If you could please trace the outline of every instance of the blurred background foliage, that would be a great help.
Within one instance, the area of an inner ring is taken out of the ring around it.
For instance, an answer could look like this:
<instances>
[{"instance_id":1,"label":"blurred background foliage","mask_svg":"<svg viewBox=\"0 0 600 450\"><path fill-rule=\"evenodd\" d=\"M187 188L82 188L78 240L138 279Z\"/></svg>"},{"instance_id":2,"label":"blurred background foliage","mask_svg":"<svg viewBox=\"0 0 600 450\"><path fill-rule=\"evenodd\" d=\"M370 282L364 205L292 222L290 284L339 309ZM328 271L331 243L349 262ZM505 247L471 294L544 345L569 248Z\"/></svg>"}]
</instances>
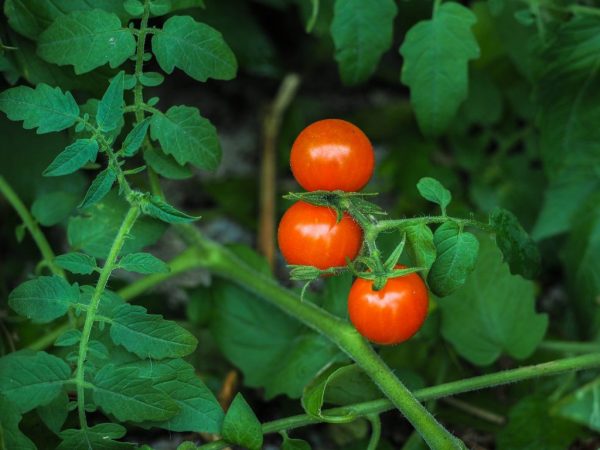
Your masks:
<instances>
[{"instance_id":1,"label":"blurred background foliage","mask_svg":"<svg viewBox=\"0 0 600 450\"><path fill-rule=\"evenodd\" d=\"M277 217L290 205L280 196L298 189L289 171L289 151L297 132L313 121L331 116L346 119L362 128L376 147L377 169L367 191L380 193L377 201L393 218L433 213L414 187L421 176L435 177L453 192L451 215L486 214L498 205L513 212L541 246L544 271L535 284L510 275L491 246L482 243L481 262L468 284L433 310L424 330L407 345L380 349L383 357L412 388L518 365L518 360L541 361L560 356L551 345L539 344L540 339L599 342L600 244L600 74L600 10L594 1L540 0L462 1L477 18L472 30L481 54L468 65L468 94L443 132L434 137L422 134L407 87L400 82L403 60L398 50L411 26L432 16L432 3L419 0L397 0L393 16L393 34L368 71L357 75L348 68L334 41L334 0L321 0L312 31L305 32L316 3L308 0L211 0L199 1L173 0L175 14L189 14L221 31L240 63L238 77L232 81L210 81L202 86L177 71L147 96L159 96L161 109L180 104L197 105L218 129L224 155L220 168L212 174L181 166L165 155L146 156L146 162L163 176L163 188L172 202L204 218L199 225L207 235L230 245L257 266L263 264L249 248L256 244L263 122L284 75L298 73L302 85L283 117L277 147ZM301 412L297 399L305 385L326 362L346 360L333 345L236 286L194 271L174 279L137 300L152 311L184 321L201 339L193 363L211 388L218 393L228 372L237 367L242 373L233 376L235 388L244 390L259 418L266 420ZM600 379L588 374L531 382L463 396L457 402L443 400L434 406L436 415L473 448L532 449L598 448L600 425L597 412ZM85 213L75 211L88 183L83 175L46 179L40 173L69 140L61 134L39 136L1 117L0 170L29 207L59 253L76 247L101 257L123 205L113 196ZM36 53L36 39L57 13L89 7L86 2L63 2L63 10L54 8L58 1L5 0L0 32L3 46L0 65L7 87L16 83L46 83L75 91L78 100L98 98L114 71L105 66L84 75L45 62ZM26 345L47 331L45 327L18 320L6 305L10 290L36 269L37 251L8 205L0 201L0 354ZM319 449L363 449L368 435L368 421L346 425L321 425L297 432ZM174 257L184 245L162 226L150 221L138 224L133 249L151 245L162 258ZM310 295L329 309L343 315L350 279L344 277L316 285ZM389 412L380 449L423 447L407 425L398 426L399 414ZM142 436L156 448L171 448L166 437L151 431ZM277 276L287 284L284 262L278 259ZM25 427L35 427L39 419L27 416ZM115 2L102 0L96 7L114 8ZM40 431L37 440L43 443L50 431ZM129 281L121 276L114 289ZM388 236L390 249L398 236ZM530 337L518 341L519 332Z\"/></svg>"}]
</instances>

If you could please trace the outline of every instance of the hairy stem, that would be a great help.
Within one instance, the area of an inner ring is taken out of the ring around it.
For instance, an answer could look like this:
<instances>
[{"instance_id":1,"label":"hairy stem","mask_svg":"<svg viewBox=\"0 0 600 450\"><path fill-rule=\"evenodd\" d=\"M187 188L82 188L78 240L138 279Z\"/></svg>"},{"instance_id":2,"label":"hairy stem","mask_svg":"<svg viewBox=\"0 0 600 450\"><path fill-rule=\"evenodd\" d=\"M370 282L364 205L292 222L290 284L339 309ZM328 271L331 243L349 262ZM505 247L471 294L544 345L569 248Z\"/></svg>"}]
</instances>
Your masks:
<instances>
[{"instance_id":1,"label":"hairy stem","mask_svg":"<svg viewBox=\"0 0 600 450\"><path fill-rule=\"evenodd\" d=\"M55 255L43 233L37 223L16 193L9 184L4 177L0 176L0 191L19 216L39 249L44 262L53 274L65 277L65 272L54 263Z\"/></svg>"},{"instance_id":2,"label":"hairy stem","mask_svg":"<svg viewBox=\"0 0 600 450\"><path fill-rule=\"evenodd\" d=\"M417 390L413 393L418 400L423 401L442 398L468 392L540 377L558 375L567 372L596 368L600 368L600 352L587 355L553 361L470 378ZM367 402L324 410L323 415L331 416L348 414L348 410L357 417L364 417L373 414L379 414L393 409L394 405L387 399L380 399ZM302 414L264 423L261 430L265 434L276 433L322 422L314 417ZM226 442L221 440L200 446L198 450L220 450L230 445Z\"/></svg>"},{"instance_id":3,"label":"hairy stem","mask_svg":"<svg viewBox=\"0 0 600 450\"><path fill-rule=\"evenodd\" d=\"M140 80L140 78L143 73L144 55L146 38L148 31L148 23L150 12L149 0L144 0L144 10L142 16L137 40L136 61L134 74L136 78L136 84L134 88L134 102L136 121L138 123L144 120L144 110L140 107L144 104L143 95L143 86Z\"/></svg>"},{"instance_id":4,"label":"hairy stem","mask_svg":"<svg viewBox=\"0 0 600 450\"><path fill-rule=\"evenodd\" d=\"M116 265L116 261L128 235L139 215L140 211L138 205L132 205L126 215L116 235L101 272L87 311L80 343L75 377L77 382L77 397L80 425L82 429L87 428L87 422L85 412L85 393L84 389L85 375L85 362L87 354L89 340L99 304L107 283Z\"/></svg>"}]
</instances>

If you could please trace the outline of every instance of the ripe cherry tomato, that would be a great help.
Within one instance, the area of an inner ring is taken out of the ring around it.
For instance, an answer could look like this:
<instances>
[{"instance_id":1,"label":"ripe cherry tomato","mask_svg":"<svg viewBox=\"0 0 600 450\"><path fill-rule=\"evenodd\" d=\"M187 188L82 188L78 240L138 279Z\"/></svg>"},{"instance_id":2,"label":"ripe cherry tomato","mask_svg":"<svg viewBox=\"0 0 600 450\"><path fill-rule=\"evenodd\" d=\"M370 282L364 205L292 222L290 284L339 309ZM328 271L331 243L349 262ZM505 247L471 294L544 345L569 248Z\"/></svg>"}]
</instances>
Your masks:
<instances>
[{"instance_id":1,"label":"ripe cherry tomato","mask_svg":"<svg viewBox=\"0 0 600 450\"><path fill-rule=\"evenodd\" d=\"M294 176L300 185L307 191L324 190L341 190L349 192L359 191L368 183L373 173L374 165L374 153L371 143L365 134L356 126L346 121L337 119L325 119L314 123L305 128L297 137L292 147L290 158L291 168Z\"/></svg>"},{"instance_id":2,"label":"ripe cherry tomato","mask_svg":"<svg viewBox=\"0 0 600 450\"><path fill-rule=\"evenodd\" d=\"M348 301L348 307L350 320L361 335L373 342L387 345L400 343L409 339L419 330L426 318L428 310L428 293L427 288L420 276L415 273L407 275L388 279L386 284L380 291L373 291L373 281L360 278L356 279L351 288ZM396 268L405 268L403 265Z\"/></svg>"},{"instance_id":3,"label":"ripe cherry tomato","mask_svg":"<svg viewBox=\"0 0 600 450\"><path fill-rule=\"evenodd\" d=\"M346 265L346 257L354 259L360 250L362 242L362 231L358 224L347 214L337 224L335 211L326 207L312 205L299 200L287 210L281 220L278 230L278 241L282 254L289 265L307 265L316 267L322 270L333 267Z\"/></svg>"}]
</instances>

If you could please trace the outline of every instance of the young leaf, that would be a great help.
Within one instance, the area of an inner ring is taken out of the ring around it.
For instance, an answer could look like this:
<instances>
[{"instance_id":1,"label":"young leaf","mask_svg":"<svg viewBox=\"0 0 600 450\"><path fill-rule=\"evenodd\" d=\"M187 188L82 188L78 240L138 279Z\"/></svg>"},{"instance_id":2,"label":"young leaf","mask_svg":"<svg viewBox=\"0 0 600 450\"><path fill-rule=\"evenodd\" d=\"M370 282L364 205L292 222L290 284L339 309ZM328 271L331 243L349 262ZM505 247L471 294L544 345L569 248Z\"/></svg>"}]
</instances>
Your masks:
<instances>
[{"instance_id":1,"label":"young leaf","mask_svg":"<svg viewBox=\"0 0 600 450\"><path fill-rule=\"evenodd\" d=\"M311 450L311 446L306 441L299 439L294 439L290 438L285 434L281 449L284 450Z\"/></svg>"},{"instance_id":2,"label":"young leaf","mask_svg":"<svg viewBox=\"0 0 600 450\"><path fill-rule=\"evenodd\" d=\"M598 413L598 397L600 394L600 378L597 377L589 383L577 389L558 402L553 409L556 414L570 420L584 425L598 433L600 430L600 416Z\"/></svg>"},{"instance_id":3,"label":"young leaf","mask_svg":"<svg viewBox=\"0 0 600 450\"><path fill-rule=\"evenodd\" d=\"M7 355L0 358L0 395L4 395L8 400L14 403L20 413L25 413L39 406L48 404L61 392L65 383L71 376L71 369L62 359L44 352L18 351Z\"/></svg>"},{"instance_id":4,"label":"young leaf","mask_svg":"<svg viewBox=\"0 0 600 450\"><path fill-rule=\"evenodd\" d=\"M431 20L421 21L409 30L399 51L404 59L402 71L402 82L410 88L411 98L419 125L425 135L438 135L444 131L453 119L461 103L468 97L468 61L479 57L479 47L471 29L477 18L468 8L454 2L440 4Z\"/></svg>"},{"instance_id":5,"label":"young leaf","mask_svg":"<svg viewBox=\"0 0 600 450\"><path fill-rule=\"evenodd\" d=\"M113 68L122 64L135 52L136 44L132 31L122 26L119 17L114 14L98 9L90 11L78 11L58 17L40 36L38 42L38 54L47 61L59 65L73 65L76 75L88 72L107 63Z\"/></svg>"},{"instance_id":6,"label":"young leaf","mask_svg":"<svg viewBox=\"0 0 600 450\"><path fill-rule=\"evenodd\" d=\"M141 74L139 78L141 84L148 87L155 87L161 85L164 81L164 76L157 72L146 72Z\"/></svg>"},{"instance_id":7,"label":"young leaf","mask_svg":"<svg viewBox=\"0 0 600 450\"><path fill-rule=\"evenodd\" d=\"M68 330L60 336L57 339L54 344L55 346L62 347L66 347L70 346L75 345L80 341L82 334L80 330L74 329L70 329L72 330Z\"/></svg>"},{"instance_id":8,"label":"young leaf","mask_svg":"<svg viewBox=\"0 0 600 450\"><path fill-rule=\"evenodd\" d=\"M171 11L172 3L171 5L171 0L153 0L150 4L150 11L153 16L159 16L167 14Z\"/></svg>"},{"instance_id":9,"label":"young leaf","mask_svg":"<svg viewBox=\"0 0 600 450\"><path fill-rule=\"evenodd\" d=\"M83 209L93 205L103 199L110 191L117 178L115 171L110 166L108 168L99 173L92 183L79 207Z\"/></svg>"},{"instance_id":10,"label":"young leaf","mask_svg":"<svg viewBox=\"0 0 600 450\"><path fill-rule=\"evenodd\" d=\"M354 412L350 411L346 414L331 416L323 415L322 410L325 400L325 395L329 382L341 371L347 370L353 366L338 367L340 365L332 365L320 373L305 387L302 398L302 406L306 413L313 417L339 423L354 421L357 418Z\"/></svg>"},{"instance_id":11,"label":"young leaf","mask_svg":"<svg viewBox=\"0 0 600 450\"><path fill-rule=\"evenodd\" d=\"M118 439L122 437L126 434L126 429L120 425L113 423L104 423L95 425L85 429L69 429L62 431L59 435L63 440L56 450L66 450L91 448L95 449L104 450L135 449L136 445L131 443L114 441L113 439Z\"/></svg>"},{"instance_id":12,"label":"young leaf","mask_svg":"<svg viewBox=\"0 0 600 450\"><path fill-rule=\"evenodd\" d=\"M57 256L54 261L58 266L73 273L89 275L96 269L97 263L95 258L86 254L77 252L73 252Z\"/></svg>"},{"instance_id":13,"label":"young leaf","mask_svg":"<svg viewBox=\"0 0 600 450\"><path fill-rule=\"evenodd\" d=\"M577 424L554 415L550 413L550 405L547 398L538 395L523 397L510 411L507 423L497 435L497 450L504 450L529 449L561 450L567 449L580 432Z\"/></svg>"},{"instance_id":14,"label":"young leaf","mask_svg":"<svg viewBox=\"0 0 600 450\"><path fill-rule=\"evenodd\" d=\"M228 442L242 446L251 450L261 450L263 442L263 437L261 425L257 418L248 404L240 393L238 393L231 404L224 419L221 433L223 438Z\"/></svg>"},{"instance_id":15,"label":"young leaf","mask_svg":"<svg viewBox=\"0 0 600 450\"><path fill-rule=\"evenodd\" d=\"M514 358L524 359L530 356L544 337L548 323L548 315L536 313L535 302L535 287L533 283L515 275L511 275L506 264L502 262L502 255L491 239L487 238L482 240L479 263L462 288L439 302L442 313L442 334L447 341L451 342L461 356L475 364L485 366L495 362L504 351Z\"/></svg>"},{"instance_id":16,"label":"young leaf","mask_svg":"<svg viewBox=\"0 0 600 450\"><path fill-rule=\"evenodd\" d=\"M120 124L124 111L124 102L123 98L124 92L124 72L120 71L111 81L107 90L98 104L96 116L96 120L98 127L101 131L108 132L114 130Z\"/></svg>"},{"instance_id":17,"label":"young leaf","mask_svg":"<svg viewBox=\"0 0 600 450\"><path fill-rule=\"evenodd\" d=\"M35 445L19 428L19 424L22 420L22 416L17 405L7 399L7 398L0 394L0 448L5 449L34 450L38 449Z\"/></svg>"},{"instance_id":18,"label":"young leaf","mask_svg":"<svg viewBox=\"0 0 600 450\"><path fill-rule=\"evenodd\" d=\"M450 191L445 188L438 180L430 177L425 177L420 179L417 185L417 189L422 197L429 201L439 205L444 215L445 215L446 209L452 198Z\"/></svg>"},{"instance_id":19,"label":"young leaf","mask_svg":"<svg viewBox=\"0 0 600 450\"><path fill-rule=\"evenodd\" d=\"M56 398L46 405L40 406L36 410L40 418L49 429L55 433L59 433L67 418L68 414L68 405L69 399L66 390L63 390Z\"/></svg>"},{"instance_id":20,"label":"young leaf","mask_svg":"<svg viewBox=\"0 0 600 450\"><path fill-rule=\"evenodd\" d=\"M170 271L169 267L165 262L148 253L132 253L124 256L119 262L119 268L132 272L135 272L144 274L161 273L166 273Z\"/></svg>"},{"instance_id":21,"label":"young leaf","mask_svg":"<svg viewBox=\"0 0 600 450\"><path fill-rule=\"evenodd\" d=\"M154 388L152 379L139 377L135 368L117 367L111 364L107 364L98 371L93 380L93 397L96 404L107 413L113 415L120 421L166 420L177 413L178 407L168 396Z\"/></svg>"},{"instance_id":22,"label":"young leaf","mask_svg":"<svg viewBox=\"0 0 600 450\"><path fill-rule=\"evenodd\" d=\"M516 217L508 211L497 207L490 215L490 224L496 232L496 242L509 266L511 273L521 275L527 279L534 279L540 271L540 255L536 244L523 228Z\"/></svg>"},{"instance_id":23,"label":"young leaf","mask_svg":"<svg viewBox=\"0 0 600 450\"><path fill-rule=\"evenodd\" d=\"M188 223L200 219L197 217L191 216L176 209L157 196L153 196L146 200L148 201L143 202L141 208L143 213L167 223Z\"/></svg>"},{"instance_id":24,"label":"young leaf","mask_svg":"<svg viewBox=\"0 0 600 450\"><path fill-rule=\"evenodd\" d=\"M471 233L460 230L459 226L453 222L446 222L437 229L434 234L434 241L437 252L437 257L431 268L427 280L430 288L437 296L445 296L450 294L464 284L468 276L473 270L475 266L479 245L477 238Z\"/></svg>"},{"instance_id":25,"label":"young leaf","mask_svg":"<svg viewBox=\"0 0 600 450\"><path fill-rule=\"evenodd\" d=\"M71 285L61 277L57 276L43 276L23 283L16 288L10 293L8 301L11 308L21 315L33 320L38 323L46 323L66 314L70 306L79 301L79 289L77 285Z\"/></svg>"},{"instance_id":26,"label":"young leaf","mask_svg":"<svg viewBox=\"0 0 600 450\"><path fill-rule=\"evenodd\" d=\"M366 81L375 70L382 54L391 47L393 34L393 25L397 10L394 0L382 0L375 2L367 2L360 0L336 0L335 4L333 20L331 24L331 33L336 49L335 58L338 63L342 80L346 84L352 85Z\"/></svg>"},{"instance_id":27,"label":"young leaf","mask_svg":"<svg viewBox=\"0 0 600 450\"><path fill-rule=\"evenodd\" d=\"M422 267L428 270L436 259L436 250L433 233L427 224L418 224L402 229L406 233L407 241L407 251L414 265L418 267Z\"/></svg>"},{"instance_id":28,"label":"young leaf","mask_svg":"<svg viewBox=\"0 0 600 450\"><path fill-rule=\"evenodd\" d=\"M224 415L222 408L210 390L201 380L193 366L181 359L174 359L170 360L156 361L147 360L143 362L133 363L136 367L141 368L139 375L145 377L155 379L154 387L169 396L177 405L180 409L176 415L163 422L152 422L143 425L162 428L173 431L188 432L201 432L216 433L220 432Z\"/></svg>"},{"instance_id":29,"label":"young leaf","mask_svg":"<svg viewBox=\"0 0 600 450\"><path fill-rule=\"evenodd\" d=\"M165 320L159 315L153 315L147 314L146 309L140 306L124 304L114 310L110 333L113 342L118 345L123 345L126 349L142 358L149 358L161 359L169 357L182 357L193 352L197 345L197 340L193 335L173 321Z\"/></svg>"},{"instance_id":30,"label":"young leaf","mask_svg":"<svg viewBox=\"0 0 600 450\"><path fill-rule=\"evenodd\" d=\"M164 114L156 114L153 118L151 124L151 138L159 141L164 152L173 156L180 165L188 163L200 168L211 171L217 168L221 159L221 149L215 128L209 121L201 116L197 108L186 106L173 106Z\"/></svg>"},{"instance_id":31,"label":"young leaf","mask_svg":"<svg viewBox=\"0 0 600 450\"><path fill-rule=\"evenodd\" d=\"M196 22L190 16L173 16L164 23L163 28L155 33L152 39L152 50L161 68L170 75L177 66L189 76L199 81L205 81L209 78L224 80L230 80L236 76L237 68L237 62L235 56L218 31L205 24Z\"/></svg>"},{"instance_id":32,"label":"young leaf","mask_svg":"<svg viewBox=\"0 0 600 450\"><path fill-rule=\"evenodd\" d=\"M53 88L41 82L35 89L23 86L8 89L0 93L0 111L4 112L11 121L23 121L23 128L28 129L37 128L37 134L61 131L71 127L77 120L79 116L79 108L70 92L63 93L58 87Z\"/></svg>"},{"instance_id":33,"label":"young leaf","mask_svg":"<svg viewBox=\"0 0 600 450\"><path fill-rule=\"evenodd\" d=\"M135 155L138 151L142 144L146 135L150 122L151 118L146 118L141 122L136 125L129 133L126 137L123 143L122 150L123 154L127 157L131 157Z\"/></svg>"},{"instance_id":34,"label":"young leaf","mask_svg":"<svg viewBox=\"0 0 600 450\"><path fill-rule=\"evenodd\" d=\"M44 176L57 176L66 175L75 172L89 162L94 162L97 156L99 147L97 141L93 139L78 139L57 156L44 172Z\"/></svg>"}]
</instances>

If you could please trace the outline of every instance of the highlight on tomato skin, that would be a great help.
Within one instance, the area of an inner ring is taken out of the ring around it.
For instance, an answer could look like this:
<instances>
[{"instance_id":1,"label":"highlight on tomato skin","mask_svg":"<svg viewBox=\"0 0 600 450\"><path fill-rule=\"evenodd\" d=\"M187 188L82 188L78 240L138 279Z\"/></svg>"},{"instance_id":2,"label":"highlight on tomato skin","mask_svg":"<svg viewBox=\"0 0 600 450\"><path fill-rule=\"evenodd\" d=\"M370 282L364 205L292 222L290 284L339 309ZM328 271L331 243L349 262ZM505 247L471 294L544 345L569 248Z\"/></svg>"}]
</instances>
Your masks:
<instances>
[{"instance_id":1,"label":"highlight on tomato skin","mask_svg":"<svg viewBox=\"0 0 600 450\"><path fill-rule=\"evenodd\" d=\"M287 210L281 219L278 229L278 244L285 260L291 265L305 265L317 267L322 270L332 267L346 266L346 258L353 259L358 255L362 244L362 229L348 214L344 214L342 219L338 224L335 210L298 201Z\"/></svg>"},{"instance_id":2,"label":"highlight on tomato skin","mask_svg":"<svg viewBox=\"0 0 600 450\"><path fill-rule=\"evenodd\" d=\"M416 272L407 275L388 279L386 285L379 291L373 290L373 281L360 278L356 279L351 288L348 299L348 309L350 321L361 335L375 343L385 345L392 345L401 343L411 338L422 326L427 316L428 311L429 299L427 288L424 282ZM396 268L406 268L399 264Z\"/></svg>"},{"instance_id":3,"label":"highlight on tomato skin","mask_svg":"<svg viewBox=\"0 0 600 450\"><path fill-rule=\"evenodd\" d=\"M292 173L300 185L307 191L324 190L332 191L339 190L350 192L360 191L371 179L374 169L375 159L372 144L366 135L356 126L349 122L339 119L325 119L313 123L305 128L297 137L291 149L290 162Z\"/></svg>"}]
</instances>

